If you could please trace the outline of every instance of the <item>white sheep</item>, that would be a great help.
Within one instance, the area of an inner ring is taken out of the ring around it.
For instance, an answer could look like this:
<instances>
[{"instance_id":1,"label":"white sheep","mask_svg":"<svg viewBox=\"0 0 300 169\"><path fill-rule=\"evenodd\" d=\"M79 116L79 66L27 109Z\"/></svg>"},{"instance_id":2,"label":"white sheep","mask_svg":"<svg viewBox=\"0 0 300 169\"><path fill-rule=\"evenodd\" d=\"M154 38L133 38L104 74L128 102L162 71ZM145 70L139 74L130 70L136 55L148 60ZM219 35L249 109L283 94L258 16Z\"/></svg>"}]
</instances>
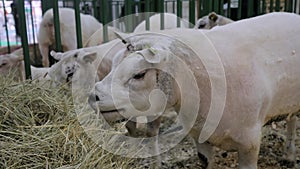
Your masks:
<instances>
[{"instance_id":1,"label":"white sheep","mask_svg":"<svg viewBox=\"0 0 300 169\"><path fill-rule=\"evenodd\" d=\"M82 50L78 50L76 51L71 51L66 53L65 58L61 59L60 56L63 54L59 52L57 53L53 51L51 53L55 58L59 60L59 61L50 67L37 67L30 65L31 73L31 79L34 80L43 81L50 80L56 84L63 84L72 80L72 78L79 66L81 70L89 71L87 72L91 73L93 69L90 64L96 59L95 52L89 52ZM25 79L25 68L23 59L23 55L19 53L10 53L12 54L0 55L0 75L4 76L8 75L12 75L15 80L24 81ZM103 70L107 67L103 66L101 72L106 75L110 68L110 61L108 64L109 67L107 71ZM73 57L68 57L71 55ZM107 64L108 63L104 61Z\"/></svg>"},{"instance_id":2,"label":"white sheep","mask_svg":"<svg viewBox=\"0 0 300 169\"><path fill-rule=\"evenodd\" d=\"M59 8L59 21L61 37L61 42L63 51L73 50L77 48L76 28L75 15L74 10L69 8ZM40 28L38 34L38 38L39 48L41 52L43 59L43 66L48 68L49 64L48 58L49 52L49 46L53 45L55 44L54 23L53 12L53 8L46 11L40 24ZM86 44L88 39L94 34L97 30L102 28L102 24L97 21L94 17L90 15L80 14L81 23L82 39L82 44Z\"/></svg>"},{"instance_id":3,"label":"white sheep","mask_svg":"<svg viewBox=\"0 0 300 169\"><path fill-rule=\"evenodd\" d=\"M289 122L287 144L287 151L289 160L295 160L295 131L296 119L293 115L300 110L300 57L299 53L300 39L300 15L285 13L272 13L236 22L227 26L215 28L210 31L202 31L191 29L180 29L166 30L156 34L152 32L134 36L127 39L137 49L130 52L126 57L122 56L114 60L112 70L102 81L96 83L95 88L95 99L90 106L97 107L103 115L110 114L111 116L121 114L126 117L149 115L159 115L166 108L174 108L179 113L179 118L183 127L182 134L188 134L194 138L200 158L204 160L211 167L213 160L213 148L216 146L229 151L238 151L238 169L257 168L257 163L260 145L261 129L265 123L280 115L288 115Z\"/></svg>"},{"instance_id":4,"label":"white sheep","mask_svg":"<svg viewBox=\"0 0 300 169\"><path fill-rule=\"evenodd\" d=\"M96 46L100 45L104 43L103 30L103 28L99 29L92 35L90 37L86 42L87 43L83 44L83 47L89 47ZM108 37L108 41L110 41L116 39L117 37L115 33L119 31L118 29L110 26L108 26L107 29Z\"/></svg>"},{"instance_id":5,"label":"white sheep","mask_svg":"<svg viewBox=\"0 0 300 169\"><path fill-rule=\"evenodd\" d=\"M14 79L21 81L25 80L25 69L24 65L23 56L21 55L17 55L13 53L9 54L8 54L0 56L0 74L4 76L9 75L13 75ZM49 68L38 68L30 65L32 81L33 80L49 80L48 72Z\"/></svg>"},{"instance_id":6,"label":"white sheep","mask_svg":"<svg viewBox=\"0 0 300 169\"><path fill-rule=\"evenodd\" d=\"M164 29L172 29L177 28L177 15L170 13L164 13ZM150 31L156 31L160 30L161 26L161 14L155 14L149 18L150 27ZM141 32L146 31L146 21L142 21L138 26L137 25L133 32ZM188 28L189 24L188 21L183 20L185 19L180 19L180 27L183 28Z\"/></svg>"},{"instance_id":7,"label":"white sheep","mask_svg":"<svg viewBox=\"0 0 300 169\"><path fill-rule=\"evenodd\" d=\"M212 12L208 15L203 17L198 20L197 21L194 27L196 29L211 29L216 26L220 26L228 24L234 22L234 21L226 17L219 15L214 12Z\"/></svg>"},{"instance_id":8,"label":"white sheep","mask_svg":"<svg viewBox=\"0 0 300 169\"><path fill-rule=\"evenodd\" d=\"M118 39L106 43L98 46L96 46L88 47L79 49L71 50L67 52L59 52L51 51L50 53L52 57L59 61L51 67L51 69L49 72L49 76L55 81L59 83L65 83L65 79L67 78L70 73L74 73L78 67L78 63L77 59L79 54L83 55L83 53L95 53L96 57L93 63L96 67L97 64L97 79L101 80L102 79L110 72L111 68L111 64L113 57L121 48L124 44ZM115 47L114 51L112 48ZM102 56L107 55L104 57Z\"/></svg>"}]
</instances>

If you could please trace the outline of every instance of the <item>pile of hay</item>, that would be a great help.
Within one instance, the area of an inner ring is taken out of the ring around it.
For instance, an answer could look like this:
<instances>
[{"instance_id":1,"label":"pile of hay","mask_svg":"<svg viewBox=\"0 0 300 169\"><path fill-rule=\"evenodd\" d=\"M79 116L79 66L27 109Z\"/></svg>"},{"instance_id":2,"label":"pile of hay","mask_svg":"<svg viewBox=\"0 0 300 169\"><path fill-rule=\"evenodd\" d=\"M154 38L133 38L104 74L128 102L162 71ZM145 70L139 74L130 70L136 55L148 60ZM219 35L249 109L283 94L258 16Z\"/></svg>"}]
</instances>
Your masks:
<instances>
[{"instance_id":1,"label":"pile of hay","mask_svg":"<svg viewBox=\"0 0 300 169\"><path fill-rule=\"evenodd\" d=\"M28 81L19 83L15 82L9 78L0 77L0 164L1 168L132 168L133 163L131 159L116 156L102 149L99 145L95 144L83 130L78 121L72 100L70 90L63 88L50 88L45 85Z\"/></svg>"}]
</instances>

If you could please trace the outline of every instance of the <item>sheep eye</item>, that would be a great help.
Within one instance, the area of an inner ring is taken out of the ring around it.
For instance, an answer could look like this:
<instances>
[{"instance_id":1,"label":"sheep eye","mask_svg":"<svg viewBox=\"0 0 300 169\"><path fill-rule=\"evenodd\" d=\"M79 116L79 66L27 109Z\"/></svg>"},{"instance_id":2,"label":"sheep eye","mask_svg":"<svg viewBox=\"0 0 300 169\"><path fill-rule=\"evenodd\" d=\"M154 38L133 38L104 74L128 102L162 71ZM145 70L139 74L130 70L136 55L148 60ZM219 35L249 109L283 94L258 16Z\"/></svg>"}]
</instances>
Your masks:
<instances>
[{"instance_id":1,"label":"sheep eye","mask_svg":"<svg viewBox=\"0 0 300 169\"><path fill-rule=\"evenodd\" d=\"M1 67L7 65L7 63L2 63L0 66Z\"/></svg>"},{"instance_id":2,"label":"sheep eye","mask_svg":"<svg viewBox=\"0 0 300 169\"><path fill-rule=\"evenodd\" d=\"M204 28L206 24L200 24L198 28L200 29Z\"/></svg>"},{"instance_id":3,"label":"sheep eye","mask_svg":"<svg viewBox=\"0 0 300 169\"><path fill-rule=\"evenodd\" d=\"M146 73L146 71L144 71L140 73L134 75L133 78L134 79L138 80L143 79Z\"/></svg>"}]
</instances>

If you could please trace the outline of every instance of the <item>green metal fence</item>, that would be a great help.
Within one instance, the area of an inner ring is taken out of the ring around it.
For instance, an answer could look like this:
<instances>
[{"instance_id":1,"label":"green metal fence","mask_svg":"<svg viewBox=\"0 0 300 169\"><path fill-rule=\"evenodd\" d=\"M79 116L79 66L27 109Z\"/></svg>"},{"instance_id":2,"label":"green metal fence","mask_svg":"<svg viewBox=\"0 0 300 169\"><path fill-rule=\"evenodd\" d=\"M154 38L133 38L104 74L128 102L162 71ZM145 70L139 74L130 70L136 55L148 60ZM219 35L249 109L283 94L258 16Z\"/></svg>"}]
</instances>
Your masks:
<instances>
[{"instance_id":1,"label":"green metal fence","mask_svg":"<svg viewBox=\"0 0 300 169\"><path fill-rule=\"evenodd\" d=\"M283 11L299 13L300 0L39 0L34 1L30 0L24 1L17 1L16 7L18 14L18 18L14 18L15 22L16 32L18 27L22 45L24 52L24 57L26 73L26 77L30 79L29 52L28 44L36 44L36 33L38 29L38 23L36 22L41 20L41 16L36 16L36 11L32 5L33 2L39 2L42 13L51 8L54 8L54 19L55 23L59 23L59 7L66 7L73 8L75 11L77 36L77 47L82 48L82 42L79 12L92 15L105 25L110 23L110 25L119 28L126 32L131 32L138 23L145 19L146 21L146 29L148 30L150 25L149 21L150 13L142 15L137 13L145 12L157 12L161 13L166 12L176 14L178 17L186 19L193 25L197 19L213 11L222 15L224 15L235 20L251 17L274 11ZM5 36L7 43L4 45L8 53L12 52L11 47L10 35L11 31L8 30L7 14L8 2L13 2L2 0L2 8L4 19ZM59 24L55 24L55 33L56 45L55 50L60 51L62 50L60 37ZM161 29L164 29L164 15L161 15ZM103 33L106 41L107 39L107 27L105 26ZM111 22L121 17L129 15L134 13L134 15L120 19L116 22ZM178 18L177 22L177 26L181 26ZM125 25L123 29L121 25Z\"/></svg>"}]
</instances>

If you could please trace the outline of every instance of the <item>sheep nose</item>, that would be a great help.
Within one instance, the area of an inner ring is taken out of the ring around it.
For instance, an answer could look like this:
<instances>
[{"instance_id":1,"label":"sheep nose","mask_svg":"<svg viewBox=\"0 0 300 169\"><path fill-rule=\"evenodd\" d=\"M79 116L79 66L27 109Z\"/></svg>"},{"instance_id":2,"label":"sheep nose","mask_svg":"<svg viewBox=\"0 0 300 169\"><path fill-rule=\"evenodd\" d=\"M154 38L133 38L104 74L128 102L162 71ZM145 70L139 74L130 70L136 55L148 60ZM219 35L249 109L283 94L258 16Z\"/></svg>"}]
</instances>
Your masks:
<instances>
[{"instance_id":1,"label":"sheep nose","mask_svg":"<svg viewBox=\"0 0 300 169\"><path fill-rule=\"evenodd\" d=\"M95 97L96 101L100 101L99 97L98 96L97 94Z\"/></svg>"},{"instance_id":2,"label":"sheep nose","mask_svg":"<svg viewBox=\"0 0 300 169\"><path fill-rule=\"evenodd\" d=\"M99 98L98 96L94 94L90 94L88 100L89 105L90 104L94 103L101 100Z\"/></svg>"}]
</instances>

